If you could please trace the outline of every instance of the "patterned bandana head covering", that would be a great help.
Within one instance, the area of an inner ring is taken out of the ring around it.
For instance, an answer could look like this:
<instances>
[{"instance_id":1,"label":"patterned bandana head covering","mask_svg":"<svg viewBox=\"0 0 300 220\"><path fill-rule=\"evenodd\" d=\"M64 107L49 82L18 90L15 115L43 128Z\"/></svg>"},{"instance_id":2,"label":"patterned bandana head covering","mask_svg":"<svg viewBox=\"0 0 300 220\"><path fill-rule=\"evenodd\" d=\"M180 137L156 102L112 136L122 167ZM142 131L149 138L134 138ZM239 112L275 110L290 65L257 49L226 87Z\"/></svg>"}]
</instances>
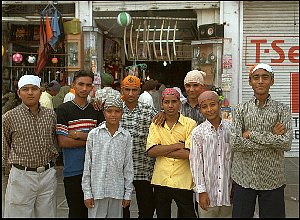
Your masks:
<instances>
[{"instance_id":1,"label":"patterned bandana head covering","mask_svg":"<svg viewBox=\"0 0 300 220\"><path fill-rule=\"evenodd\" d=\"M249 76L251 76L255 71L259 69L263 69L270 73L271 76L274 77L274 73L271 67L272 66L267 65L269 64L260 63L258 64L254 64L251 68L249 72Z\"/></svg>"},{"instance_id":2,"label":"patterned bandana head covering","mask_svg":"<svg viewBox=\"0 0 300 220\"><path fill-rule=\"evenodd\" d=\"M28 84L31 84L36 86L40 88L41 78L37 77L39 76L33 75L24 75L19 79L18 83L18 87L19 89Z\"/></svg>"},{"instance_id":3,"label":"patterned bandana head covering","mask_svg":"<svg viewBox=\"0 0 300 220\"><path fill-rule=\"evenodd\" d=\"M106 72L102 73L101 76L100 74L101 80L102 85L111 85L114 81L114 79L112 75L108 73L104 73Z\"/></svg>"},{"instance_id":4,"label":"patterned bandana head covering","mask_svg":"<svg viewBox=\"0 0 300 220\"><path fill-rule=\"evenodd\" d=\"M123 79L121 87L122 88L130 86L136 87L140 88L140 79L138 77L131 75L129 75Z\"/></svg>"},{"instance_id":5,"label":"patterned bandana head covering","mask_svg":"<svg viewBox=\"0 0 300 220\"><path fill-rule=\"evenodd\" d=\"M123 109L123 101L117 96L108 96L110 97L106 98L104 105L104 110L108 109L110 107L116 107L122 109Z\"/></svg>"},{"instance_id":6,"label":"patterned bandana head covering","mask_svg":"<svg viewBox=\"0 0 300 220\"><path fill-rule=\"evenodd\" d=\"M176 89L172 88L168 88L164 89L161 96L161 100L163 100L166 95L175 95L178 100L180 100L180 94Z\"/></svg>"},{"instance_id":7,"label":"patterned bandana head covering","mask_svg":"<svg viewBox=\"0 0 300 220\"><path fill-rule=\"evenodd\" d=\"M204 78L202 77L206 76L206 73L202 71L196 70L191 70L193 71L189 71L186 76L184 80L184 85L188 83L193 82L200 83L198 84L204 85Z\"/></svg>"},{"instance_id":8,"label":"patterned bandana head covering","mask_svg":"<svg viewBox=\"0 0 300 220\"><path fill-rule=\"evenodd\" d=\"M209 99L214 101L219 102L219 98L218 94L214 91L206 91L202 93L201 93L199 97L198 98L198 102L201 107L201 103L204 101Z\"/></svg>"}]
</instances>

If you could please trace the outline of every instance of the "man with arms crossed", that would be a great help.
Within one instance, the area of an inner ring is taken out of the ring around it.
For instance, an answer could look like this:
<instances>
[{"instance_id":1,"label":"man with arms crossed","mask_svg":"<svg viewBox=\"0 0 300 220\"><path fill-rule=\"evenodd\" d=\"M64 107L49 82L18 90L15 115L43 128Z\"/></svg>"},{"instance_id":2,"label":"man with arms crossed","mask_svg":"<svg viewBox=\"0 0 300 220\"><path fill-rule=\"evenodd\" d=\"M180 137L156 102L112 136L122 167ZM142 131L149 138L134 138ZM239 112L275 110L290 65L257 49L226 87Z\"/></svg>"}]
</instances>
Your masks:
<instances>
[{"instance_id":1,"label":"man with arms crossed","mask_svg":"<svg viewBox=\"0 0 300 220\"><path fill-rule=\"evenodd\" d=\"M166 118L164 125L156 125L155 123L151 123L147 140L147 152L150 157L156 157L155 165L151 182L154 186L155 205L158 218L171 218L171 205L173 198L176 203L181 217L190 218L196 218L193 200L193 184L189 161L189 157L190 137L192 129L196 127L196 121L190 118L184 116L179 112L181 104L179 92L175 89L171 88L166 88L162 94L162 108L165 112Z\"/></svg>"},{"instance_id":2,"label":"man with arms crossed","mask_svg":"<svg viewBox=\"0 0 300 220\"><path fill-rule=\"evenodd\" d=\"M87 99L89 94L93 87L92 84L94 79L94 75L92 72L80 70L80 71L75 72L72 84L72 87L75 91L75 98L72 100L62 104L57 109L57 125L56 132L59 146L63 149L64 172L63 170L65 193L69 209L69 218L88 218L88 210L84 204L84 197L81 185L84 165L86 142L89 131L97 126L100 122L104 121L104 116L102 111L96 111Z\"/></svg>"},{"instance_id":3,"label":"man with arms crossed","mask_svg":"<svg viewBox=\"0 0 300 220\"><path fill-rule=\"evenodd\" d=\"M253 66L250 70L249 79L249 84L252 88L254 92L253 98L247 102L240 104L234 109L233 116L232 143L233 156L232 167L232 179L236 183L234 187L233 210L232 218L252 218L254 214L256 199L258 196L259 206L259 218L285 218L284 190L286 181L284 175L284 152L291 149L292 136L291 117L290 110L288 106L272 99L269 93L269 89L274 83L274 74L272 68L266 64L261 63Z\"/></svg>"}]
</instances>

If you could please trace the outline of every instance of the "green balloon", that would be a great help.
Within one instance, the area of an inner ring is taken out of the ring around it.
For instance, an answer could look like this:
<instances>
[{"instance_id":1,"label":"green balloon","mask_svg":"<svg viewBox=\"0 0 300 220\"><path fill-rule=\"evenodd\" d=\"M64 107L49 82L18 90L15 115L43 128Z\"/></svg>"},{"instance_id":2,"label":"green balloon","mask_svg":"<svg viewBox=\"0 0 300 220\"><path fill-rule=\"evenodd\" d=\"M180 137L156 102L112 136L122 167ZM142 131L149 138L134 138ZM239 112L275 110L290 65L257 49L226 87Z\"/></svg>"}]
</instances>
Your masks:
<instances>
[{"instance_id":1,"label":"green balloon","mask_svg":"<svg viewBox=\"0 0 300 220\"><path fill-rule=\"evenodd\" d=\"M128 13L124 12L121 12L118 16L117 20L118 24L124 27L129 25L131 22L131 17Z\"/></svg>"}]
</instances>

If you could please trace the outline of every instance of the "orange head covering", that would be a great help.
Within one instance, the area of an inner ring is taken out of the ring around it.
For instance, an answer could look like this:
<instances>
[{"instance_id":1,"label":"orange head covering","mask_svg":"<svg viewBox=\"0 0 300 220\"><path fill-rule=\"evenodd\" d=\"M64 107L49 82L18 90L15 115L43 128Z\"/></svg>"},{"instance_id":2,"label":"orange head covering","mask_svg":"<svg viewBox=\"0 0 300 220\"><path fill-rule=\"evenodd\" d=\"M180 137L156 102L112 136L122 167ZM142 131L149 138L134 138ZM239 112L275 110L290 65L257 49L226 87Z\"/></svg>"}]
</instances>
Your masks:
<instances>
[{"instance_id":1,"label":"orange head covering","mask_svg":"<svg viewBox=\"0 0 300 220\"><path fill-rule=\"evenodd\" d=\"M71 88L70 91L71 93L75 94L75 89Z\"/></svg>"},{"instance_id":2,"label":"orange head covering","mask_svg":"<svg viewBox=\"0 0 300 220\"><path fill-rule=\"evenodd\" d=\"M131 75L129 75L123 79L121 87L122 88L129 86L132 86L140 88L140 79L138 77Z\"/></svg>"},{"instance_id":3,"label":"orange head covering","mask_svg":"<svg viewBox=\"0 0 300 220\"><path fill-rule=\"evenodd\" d=\"M137 77L133 75L128 75L128 76L124 78L122 82L121 87L122 88L130 86L136 87L140 88L140 79ZM124 94L121 94L121 98L124 102L125 99Z\"/></svg>"}]
</instances>

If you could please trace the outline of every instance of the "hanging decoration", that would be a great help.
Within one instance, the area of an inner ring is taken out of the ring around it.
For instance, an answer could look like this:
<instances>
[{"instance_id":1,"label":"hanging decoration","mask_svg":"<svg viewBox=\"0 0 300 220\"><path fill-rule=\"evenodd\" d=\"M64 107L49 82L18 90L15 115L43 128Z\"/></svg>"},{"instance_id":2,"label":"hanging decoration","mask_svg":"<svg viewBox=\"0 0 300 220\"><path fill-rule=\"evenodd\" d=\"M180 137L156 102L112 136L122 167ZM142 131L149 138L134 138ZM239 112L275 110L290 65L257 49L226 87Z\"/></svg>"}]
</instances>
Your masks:
<instances>
[{"instance_id":1,"label":"hanging decoration","mask_svg":"<svg viewBox=\"0 0 300 220\"><path fill-rule=\"evenodd\" d=\"M54 64L58 63L58 58L54 57L53 57L51 61L52 61L53 65Z\"/></svg>"},{"instance_id":2,"label":"hanging decoration","mask_svg":"<svg viewBox=\"0 0 300 220\"><path fill-rule=\"evenodd\" d=\"M122 12L118 15L117 20L118 24L123 27L124 27L128 26L131 22L131 16L126 12Z\"/></svg>"},{"instance_id":3,"label":"hanging decoration","mask_svg":"<svg viewBox=\"0 0 300 220\"><path fill-rule=\"evenodd\" d=\"M21 54L17 52L17 54L16 52L13 56L13 61L16 63L21 63L23 61L23 57L22 54Z\"/></svg>"},{"instance_id":4,"label":"hanging decoration","mask_svg":"<svg viewBox=\"0 0 300 220\"><path fill-rule=\"evenodd\" d=\"M30 63L32 64L36 62L36 57L32 55L30 55L30 57L29 55L27 59L28 63Z\"/></svg>"},{"instance_id":5,"label":"hanging decoration","mask_svg":"<svg viewBox=\"0 0 300 220\"><path fill-rule=\"evenodd\" d=\"M61 13L59 12L53 4L48 4L41 12L39 36L40 40L40 42L38 54L38 58L35 70L35 74L39 75L42 70L46 64L49 57L49 50L52 48L56 53L57 47L61 42L63 42L64 37L64 33ZM51 16L52 18L51 23L50 20Z\"/></svg>"}]
</instances>

